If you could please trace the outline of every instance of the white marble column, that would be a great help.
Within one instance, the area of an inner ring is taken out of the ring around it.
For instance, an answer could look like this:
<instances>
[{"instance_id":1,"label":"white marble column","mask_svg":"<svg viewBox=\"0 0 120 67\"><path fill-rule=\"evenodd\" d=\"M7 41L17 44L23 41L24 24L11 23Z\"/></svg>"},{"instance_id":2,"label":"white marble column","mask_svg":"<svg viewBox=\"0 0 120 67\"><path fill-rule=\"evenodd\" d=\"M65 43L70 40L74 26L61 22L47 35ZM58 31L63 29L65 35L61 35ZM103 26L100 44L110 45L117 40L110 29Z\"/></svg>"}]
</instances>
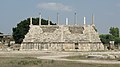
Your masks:
<instances>
[{"instance_id":1,"label":"white marble column","mask_svg":"<svg viewBox=\"0 0 120 67\"><path fill-rule=\"evenodd\" d=\"M94 15L92 15L92 24L94 24Z\"/></svg>"},{"instance_id":2,"label":"white marble column","mask_svg":"<svg viewBox=\"0 0 120 67\"><path fill-rule=\"evenodd\" d=\"M50 15L48 18L48 25L50 25Z\"/></svg>"},{"instance_id":3,"label":"white marble column","mask_svg":"<svg viewBox=\"0 0 120 67\"><path fill-rule=\"evenodd\" d=\"M68 25L68 18L66 18L66 25Z\"/></svg>"},{"instance_id":4,"label":"white marble column","mask_svg":"<svg viewBox=\"0 0 120 67\"><path fill-rule=\"evenodd\" d=\"M30 17L30 25L32 25L32 17Z\"/></svg>"},{"instance_id":5,"label":"white marble column","mask_svg":"<svg viewBox=\"0 0 120 67\"><path fill-rule=\"evenodd\" d=\"M39 25L41 25L41 13L39 13Z\"/></svg>"},{"instance_id":6,"label":"white marble column","mask_svg":"<svg viewBox=\"0 0 120 67\"><path fill-rule=\"evenodd\" d=\"M57 25L59 25L59 13L57 13Z\"/></svg>"},{"instance_id":7,"label":"white marble column","mask_svg":"<svg viewBox=\"0 0 120 67\"><path fill-rule=\"evenodd\" d=\"M77 15L75 11L74 16L74 25L77 25Z\"/></svg>"},{"instance_id":8,"label":"white marble column","mask_svg":"<svg viewBox=\"0 0 120 67\"><path fill-rule=\"evenodd\" d=\"M84 25L86 25L86 17L84 17Z\"/></svg>"}]
</instances>

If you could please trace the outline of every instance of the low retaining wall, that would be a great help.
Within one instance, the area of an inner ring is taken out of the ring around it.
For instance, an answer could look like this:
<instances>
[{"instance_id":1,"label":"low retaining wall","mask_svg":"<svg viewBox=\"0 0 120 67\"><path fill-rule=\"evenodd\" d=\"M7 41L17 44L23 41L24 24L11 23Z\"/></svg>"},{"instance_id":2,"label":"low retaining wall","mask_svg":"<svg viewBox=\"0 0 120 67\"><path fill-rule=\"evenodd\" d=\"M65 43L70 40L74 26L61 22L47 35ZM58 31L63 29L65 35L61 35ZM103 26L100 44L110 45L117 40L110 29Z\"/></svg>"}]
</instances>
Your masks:
<instances>
[{"instance_id":1,"label":"low retaining wall","mask_svg":"<svg viewBox=\"0 0 120 67\"><path fill-rule=\"evenodd\" d=\"M21 45L20 51L21 50L42 50L55 51L77 51L75 50L80 51L86 51L99 50L104 50L104 47L102 43L97 42L91 43L93 42L87 42L89 43L84 42L78 43L68 42L64 43L66 42L51 42L53 43L47 42L23 42Z\"/></svg>"}]
</instances>

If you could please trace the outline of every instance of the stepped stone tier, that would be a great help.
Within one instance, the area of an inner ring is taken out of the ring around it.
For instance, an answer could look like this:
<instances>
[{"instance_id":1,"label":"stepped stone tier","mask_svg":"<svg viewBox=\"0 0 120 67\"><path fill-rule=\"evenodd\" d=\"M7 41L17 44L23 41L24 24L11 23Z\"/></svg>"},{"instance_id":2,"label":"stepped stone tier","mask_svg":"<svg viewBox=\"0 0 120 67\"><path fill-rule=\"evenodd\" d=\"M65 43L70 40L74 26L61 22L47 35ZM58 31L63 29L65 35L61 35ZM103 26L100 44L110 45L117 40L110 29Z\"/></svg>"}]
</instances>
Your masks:
<instances>
[{"instance_id":1,"label":"stepped stone tier","mask_svg":"<svg viewBox=\"0 0 120 67\"><path fill-rule=\"evenodd\" d=\"M85 51L100 50L104 50L104 47L100 40L98 33L98 32L95 31L94 25L82 25L84 26L78 25L30 25L30 28L28 33L26 34L24 39L21 45L21 50L40 50L57 51L77 51L75 50L80 51Z\"/></svg>"}]
</instances>

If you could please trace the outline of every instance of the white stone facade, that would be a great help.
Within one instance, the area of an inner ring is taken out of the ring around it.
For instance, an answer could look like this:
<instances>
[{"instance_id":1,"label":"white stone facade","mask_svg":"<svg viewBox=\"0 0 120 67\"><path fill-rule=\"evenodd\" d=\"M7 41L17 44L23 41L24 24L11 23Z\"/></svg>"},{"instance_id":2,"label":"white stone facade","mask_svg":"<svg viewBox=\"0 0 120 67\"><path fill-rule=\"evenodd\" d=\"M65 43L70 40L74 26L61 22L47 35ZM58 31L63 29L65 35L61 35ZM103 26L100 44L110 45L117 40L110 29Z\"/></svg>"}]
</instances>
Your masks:
<instances>
[{"instance_id":1,"label":"white stone facade","mask_svg":"<svg viewBox=\"0 0 120 67\"><path fill-rule=\"evenodd\" d=\"M98 33L97 33L92 25L85 26L75 25L30 25L30 28L28 33L26 34L22 44L21 45L21 50L43 50L60 51L76 51L76 50L80 51L84 51L99 50L104 50L104 47L100 40Z\"/></svg>"}]
</instances>

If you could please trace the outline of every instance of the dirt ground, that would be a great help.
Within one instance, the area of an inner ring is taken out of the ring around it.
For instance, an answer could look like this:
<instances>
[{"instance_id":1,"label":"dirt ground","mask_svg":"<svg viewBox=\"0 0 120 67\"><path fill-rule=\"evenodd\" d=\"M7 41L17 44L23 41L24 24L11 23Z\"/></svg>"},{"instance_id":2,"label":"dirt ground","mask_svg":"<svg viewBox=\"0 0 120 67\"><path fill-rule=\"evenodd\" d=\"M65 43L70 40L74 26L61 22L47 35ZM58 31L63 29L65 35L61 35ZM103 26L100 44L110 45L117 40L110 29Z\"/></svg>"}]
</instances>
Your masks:
<instances>
[{"instance_id":1,"label":"dirt ground","mask_svg":"<svg viewBox=\"0 0 120 67\"><path fill-rule=\"evenodd\" d=\"M75 61L63 60L62 61L60 57L76 55L85 54L107 54L105 53L110 54L120 54L120 52L62 52L48 51L50 52L46 51L18 51L6 52L2 52L1 50L0 55L0 67L120 67L120 64L108 64L96 63L92 63L90 62L92 61L87 61L91 63L88 63L76 61L78 62Z\"/></svg>"}]
</instances>

